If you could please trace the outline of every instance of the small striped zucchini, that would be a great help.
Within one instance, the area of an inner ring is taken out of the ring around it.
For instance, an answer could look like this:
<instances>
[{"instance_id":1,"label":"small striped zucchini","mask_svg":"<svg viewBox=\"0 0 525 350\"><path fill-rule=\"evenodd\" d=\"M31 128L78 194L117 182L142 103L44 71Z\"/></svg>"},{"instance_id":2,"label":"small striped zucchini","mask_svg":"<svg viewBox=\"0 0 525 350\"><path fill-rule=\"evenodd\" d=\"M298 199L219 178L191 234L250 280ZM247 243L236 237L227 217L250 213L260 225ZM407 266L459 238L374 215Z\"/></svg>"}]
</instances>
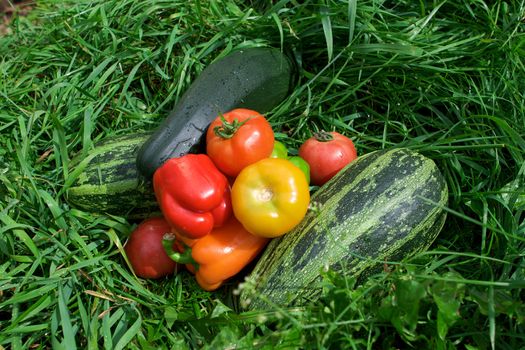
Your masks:
<instances>
[{"instance_id":1,"label":"small striped zucchini","mask_svg":"<svg viewBox=\"0 0 525 350\"><path fill-rule=\"evenodd\" d=\"M139 174L135 162L136 156L140 146L150 137L151 133L143 133L141 134L131 134L108 139L98 144L85 156L78 156L73 159L74 169L71 176L76 176L75 182L67 189L66 196L68 202L71 206L90 212L123 216L130 219L144 218L159 211L151 183Z\"/></svg>"}]
</instances>

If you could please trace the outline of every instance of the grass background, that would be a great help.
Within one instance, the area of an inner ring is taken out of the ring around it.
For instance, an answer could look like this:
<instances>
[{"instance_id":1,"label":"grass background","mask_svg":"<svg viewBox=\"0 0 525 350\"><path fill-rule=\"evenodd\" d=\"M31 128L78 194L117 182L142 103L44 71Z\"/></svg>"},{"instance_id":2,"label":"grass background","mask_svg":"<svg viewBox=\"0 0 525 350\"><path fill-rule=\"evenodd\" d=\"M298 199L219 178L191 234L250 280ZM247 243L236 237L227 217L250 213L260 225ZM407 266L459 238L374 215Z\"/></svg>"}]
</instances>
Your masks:
<instances>
[{"instance_id":1,"label":"grass background","mask_svg":"<svg viewBox=\"0 0 525 350\"><path fill-rule=\"evenodd\" d=\"M452 0L448 1L313 0L309 1L165 1L43 1L26 17L13 17L10 34L0 38L0 349L53 349L314 348L391 349L405 348L466 349L520 349L525 343L524 325L525 249L525 166L523 160L525 148L525 1ZM351 278L328 272L324 277L325 289L320 302L300 308L245 313L238 310L232 284L215 293L201 292L187 273L157 282L136 280L121 260L122 245L134 224L122 217L96 215L69 207L63 193L72 180L70 162L75 154L88 151L98 139L152 129L167 115L192 80L215 58L242 47L272 46L291 51L300 68L298 83L290 97L268 115L281 140L294 149L317 129L337 130L352 138L361 154L386 147L410 147L435 160L445 176L450 189L449 216L444 229L429 251L357 286Z\"/></svg>"}]
</instances>

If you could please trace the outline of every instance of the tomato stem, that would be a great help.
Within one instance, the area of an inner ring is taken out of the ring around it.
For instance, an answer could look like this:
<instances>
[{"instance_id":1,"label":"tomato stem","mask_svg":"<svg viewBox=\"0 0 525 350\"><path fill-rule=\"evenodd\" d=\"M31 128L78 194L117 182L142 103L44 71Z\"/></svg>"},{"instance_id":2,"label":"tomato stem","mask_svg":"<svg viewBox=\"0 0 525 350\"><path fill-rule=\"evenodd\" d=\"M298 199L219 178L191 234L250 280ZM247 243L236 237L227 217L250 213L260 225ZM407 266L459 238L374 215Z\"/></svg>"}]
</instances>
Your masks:
<instances>
[{"instance_id":1,"label":"tomato stem","mask_svg":"<svg viewBox=\"0 0 525 350\"><path fill-rule=\"evenodd\" d=\"M313 134L315 135L313 135L317 141L323 142L327 142L332 140L334 139L333 135L329 132L322 130L320 131Z\"/></svg>"},{"instance_id":2,"label":"tomato stem","mask_svg":"<svg viewBox=\"0 0 525 350\"><path fill-rule=\"evenodd\" d=\"M169 257L176 262L180 264L192 264L197 271L199 266L191 256L192 251L190 247L185 247L185 250L181 253L173 249L175 237L172 233L167 233L163 236L162 243L164 249Z\"/></svg>"},{"instance_id":3,"label":"tomato stem","mask_svg":"<svg viewBox=\"0 0 525 350\"><path fill-rule=\"evenodd\" d=\"M216 135L224 139L228 139L232 138L237 130L243 125L251 118L249 118L241 122L237 119L233 119L233 121L231 122L227 121L221 113L220 117L222 124L218 126L215 126L213 130Z\"/></svg>"}]
</instances>

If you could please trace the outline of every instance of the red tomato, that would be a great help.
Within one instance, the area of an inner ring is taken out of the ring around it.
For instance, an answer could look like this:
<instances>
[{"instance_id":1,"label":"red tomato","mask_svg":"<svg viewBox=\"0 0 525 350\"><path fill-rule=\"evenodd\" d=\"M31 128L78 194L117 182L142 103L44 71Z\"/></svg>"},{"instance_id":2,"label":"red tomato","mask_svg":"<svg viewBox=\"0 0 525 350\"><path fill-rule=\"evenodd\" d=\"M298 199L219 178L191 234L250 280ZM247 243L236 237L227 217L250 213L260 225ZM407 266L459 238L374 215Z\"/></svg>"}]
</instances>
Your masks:
<instances>
[{"instance_id":1,"label":"red tomato","mask_svg":"<svg viewBox=\"0 0 525 350\"><path fill-rule=\"evenodd\" d=\"M130 235L124 247L127 256L136 275L143 278L157 279L174 273L177 267L177 263L170 258L165 251L162 244L162 240L165 233L171 232L171 228L165 219L161 217L154 217L142 221Z\"/></svg>"},{"instance_id":2,"label":"red tomato","mask_svg":"<svg viewBox=\"0 0 525 350\"><path fill-rule=\"evenodd\" d=\"M247 109L235 109L216 118L210 125L207 131L206 140L206 150L208 155L213 161L219 170L229 176L234 177L238 175L241 170L247 166L270 156L274 147L274 134L271 126L267 120L262 115L255 111Z\"/></svg>"},{"instance_id":3,"label":"red tomato","mask_svg":"<svg viewBox=\"0 0 525 350\"><path fill-rule=\"evenodd\" d=\"M322 131L305 141L299 148L299 156L306 160L310 167L311 184L321 186L329 180L348 164L357 158L357 153L352 140L336 132L326 132Z\"/></svg>"}]
</instances>

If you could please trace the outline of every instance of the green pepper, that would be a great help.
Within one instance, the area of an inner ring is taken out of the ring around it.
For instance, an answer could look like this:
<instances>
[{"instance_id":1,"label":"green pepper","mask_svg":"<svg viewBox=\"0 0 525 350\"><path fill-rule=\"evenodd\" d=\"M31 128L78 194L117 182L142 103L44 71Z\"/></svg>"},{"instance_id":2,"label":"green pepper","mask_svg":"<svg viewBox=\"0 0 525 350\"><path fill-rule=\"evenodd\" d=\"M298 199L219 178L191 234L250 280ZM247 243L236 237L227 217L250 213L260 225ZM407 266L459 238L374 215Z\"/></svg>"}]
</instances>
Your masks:
<instances>
[{"instance_id":1,"label":"green pepper","mask_svg":"<svg viewBox=\"0 0 525 350\"><path fill-rule=\"evenodd\" d=\"M296 166L305 174L306 178L308 184L310 184L310 169L309 165L302 157L298 156L293 156L288 158L288 160L294 164Z\"/></svg>"},{"instance_id":2,"label":"green pepper","mask_svg":"<svg viewBox=\"0 0 525 350\"><path fill-rule=\"evenodd\" d=\"M285 145L279 141L275 140L274 143L274 148L269 158L277 158L286 159L290 161L302 171L305 175L308 184L310 184L310 166L302 157L298 156L294 156L288 157L288 151Z\"/></svg>"},{"instance_id":3,"label":"green pepper","mask_svg":"<svg viewBox=\"0 0 525 350\"><path fill-rule=\"evenodd\" d=\"M277 141L274 141L274 148L270 156L270 158L278 158L287 159L288 155L288 153L287 149L285 145L279 141L275 140Z\"/></svg>"}]
</instances>

